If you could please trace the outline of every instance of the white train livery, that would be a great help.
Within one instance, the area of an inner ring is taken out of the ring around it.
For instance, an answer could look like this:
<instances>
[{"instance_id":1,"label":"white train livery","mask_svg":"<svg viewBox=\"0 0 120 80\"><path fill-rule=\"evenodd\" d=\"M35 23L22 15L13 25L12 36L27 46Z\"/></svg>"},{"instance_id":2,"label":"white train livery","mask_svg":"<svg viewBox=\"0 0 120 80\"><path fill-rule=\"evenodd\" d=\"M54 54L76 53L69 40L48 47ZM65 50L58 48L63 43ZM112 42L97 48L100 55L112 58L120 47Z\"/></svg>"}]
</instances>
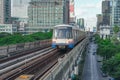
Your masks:
<instances>
[{"instance_id":1,"label":"white train livery","mask_svg":"<svg viewBox=\"0 0 120 80\"><path fill-rule=\"evenodd\" d=\"M54 27L53 31L52 46L54 48L74 48L75 44L76 44L80 41L85 38L85 32L80 30L77 26L68 25L66 24L61 24L63 25L58 25Z\"/></svg>"}]
</instances>

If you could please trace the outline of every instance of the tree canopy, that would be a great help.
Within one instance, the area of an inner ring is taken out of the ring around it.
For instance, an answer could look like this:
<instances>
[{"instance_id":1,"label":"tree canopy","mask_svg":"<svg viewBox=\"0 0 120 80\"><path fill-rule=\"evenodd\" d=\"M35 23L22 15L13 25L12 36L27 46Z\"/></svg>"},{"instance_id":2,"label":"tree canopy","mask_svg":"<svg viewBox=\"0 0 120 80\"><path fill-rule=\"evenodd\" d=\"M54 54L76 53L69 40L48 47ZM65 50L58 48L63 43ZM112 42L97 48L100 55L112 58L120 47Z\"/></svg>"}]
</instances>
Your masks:
<instances>
[{"instance_id":1,"label":"tree canopy","mask_svg":"<svg viewBox=\"0 0 120 80\"><path fill-rule=\"evenodd\" d=\"M114 33L117 34L119 31L120 30L118 26L116 24L113 28Z\"/></svg>"},{"instance_id":2,"label":"tree canopy","mask_svg":"<svg viewBox=\"0 0 120 80\"><path fill-rule=\"evenodd\" d=\"M95 41L98 45L98 47L97 54L103 57L104 61L103 59L103 64L102 68L103 72L107 73L111 76L115 78L115 80L120 80L120 44L114 44L113 40L114 41L113 39L112 41L108 39L104 40L100 39L99 35L95 35Z\"/></svg>"},{"instance_id":3,"label":"tree canopy","mask_svg":"<svg viewBox=\"0 0 120 80\"><path fill-rule=\"evenodd\" d=\"M105 61L104 61L103 65L104 64L102 69L103 69L104 72L109 74L109 75L114 77L115 78L117 79L115 80L120 80L120 53L117 54L109 59Z\"/></svg>"},{"instance_id":4,"label":"tree canopy","mask_svg":"<svg viewBox=\"0 0 120 80\"><path fill-rule=\"evenodd\" d=\"M28 35L24 35L24 36L18 33L12 34L13 35L5 33L1 33L0 36L1 37L0 40L0 46L7 45L20 43L31 42L39 40L51 39L52 37L52 32L45 32L47 33L42 32L38 32L33 34Z\"/></svg>"}]
</instances>

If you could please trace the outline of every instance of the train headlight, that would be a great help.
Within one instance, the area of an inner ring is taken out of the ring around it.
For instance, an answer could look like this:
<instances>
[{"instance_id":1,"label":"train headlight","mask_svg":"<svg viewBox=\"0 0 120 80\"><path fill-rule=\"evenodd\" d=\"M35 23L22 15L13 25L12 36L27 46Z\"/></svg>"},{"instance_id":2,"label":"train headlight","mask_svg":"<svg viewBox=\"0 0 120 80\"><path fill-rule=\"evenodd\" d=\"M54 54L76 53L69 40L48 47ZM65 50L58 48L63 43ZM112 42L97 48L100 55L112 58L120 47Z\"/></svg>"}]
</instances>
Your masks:
<instances>
[{"instance_id":1,"label":"train headlight","mask_svg":"<svg viewBox=\"0 0 120 80\"><path fill-rule=\"evenodd\" d=\"M74 42L72 41L74 40L70 40L66 42L69 44Z\"/></svg>"},{"instance_id":2,"label":"train headlight","mask_svg":"<svg viewBox=\"0 0 120 80\"><path fill-rule=\"evenodd\" d=\"M56 39L54 39L53 38L52 43L56 43Z\"/></svg>"}]
</instances>

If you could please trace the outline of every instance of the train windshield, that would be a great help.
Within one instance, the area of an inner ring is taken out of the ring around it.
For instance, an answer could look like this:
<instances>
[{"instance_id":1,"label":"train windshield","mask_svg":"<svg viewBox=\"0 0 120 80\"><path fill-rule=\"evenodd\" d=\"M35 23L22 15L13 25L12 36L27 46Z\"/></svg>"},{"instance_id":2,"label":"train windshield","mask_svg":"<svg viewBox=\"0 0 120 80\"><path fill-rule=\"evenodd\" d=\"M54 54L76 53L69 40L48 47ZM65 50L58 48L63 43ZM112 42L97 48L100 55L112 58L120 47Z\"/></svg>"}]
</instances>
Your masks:
<instances>
[{"instance_id":1,"label":"train windshield","mask_svg":"<svg viewBox=\"0 0 120 80\"><path fill-rule=\"evenodd\" d=\"M61 39L67 39L65 38L70 39L72 38L72 29L55 29L54 32L54 38Z\"/></svg>"}]
</instances>

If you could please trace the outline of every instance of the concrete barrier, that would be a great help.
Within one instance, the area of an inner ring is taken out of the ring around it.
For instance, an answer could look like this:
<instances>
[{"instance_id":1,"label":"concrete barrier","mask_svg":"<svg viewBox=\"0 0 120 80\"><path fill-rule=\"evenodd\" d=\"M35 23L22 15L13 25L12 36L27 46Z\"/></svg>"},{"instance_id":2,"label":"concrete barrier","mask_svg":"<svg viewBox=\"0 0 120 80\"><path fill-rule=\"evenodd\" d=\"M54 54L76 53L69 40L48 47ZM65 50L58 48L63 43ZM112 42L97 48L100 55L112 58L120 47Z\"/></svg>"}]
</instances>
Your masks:
<instances>
[{"instance_id":1,"label":"concrete barrier","mask_svg":"<svg viewBox=\"0 0 120 80\"><path fill-rule=\"evenodd\" d=\"M7 55L8 47L9 46L2 46L4 47L0 47L0 55Z\"/></svg>"},{"instance_id":2,"label":"concrete barrier","mask_svg":"<svg viewBox=\"0 0 120 80\"><path fill-rule=\"evenodd\" d=\"M0 56L9 55L11 53L17 52L18 51L22 51L27 49L31 49L41 47L51 45L51 40L41 40L43 41L30 42L17 44L15 45L4 46L0 47Z\"/></svg>"},{"instance_id":3,"label":"concrete barrier","mask_svg":"<svg viewBox=\"0 0 120 80\"><path fill-rule=\"evenodd\" d=\"M73 74L77 73L78 69L77 68L77 64L78 66L77 61L78 63L80 59L81 61L80 57L81 59L81 56L83 53L87 44L88 44L88 38L87 38L84 40L73 49L70 53L66 54L64 58L62 59L58 59L58 64L57 64L43 76L38 80L69 80L72 76Z\"/></svg>"},{"instance_id":4,"label":"concrete barrier","mask_svg":"<svg viewBox=\"0 0 120 80\"><path fill-rule=\"evenodd\" d=\"M16 51L17 47L16 49L17 45L9 45L8 48L8 52L12 52Z\"/></svg>"}]
</instances>

